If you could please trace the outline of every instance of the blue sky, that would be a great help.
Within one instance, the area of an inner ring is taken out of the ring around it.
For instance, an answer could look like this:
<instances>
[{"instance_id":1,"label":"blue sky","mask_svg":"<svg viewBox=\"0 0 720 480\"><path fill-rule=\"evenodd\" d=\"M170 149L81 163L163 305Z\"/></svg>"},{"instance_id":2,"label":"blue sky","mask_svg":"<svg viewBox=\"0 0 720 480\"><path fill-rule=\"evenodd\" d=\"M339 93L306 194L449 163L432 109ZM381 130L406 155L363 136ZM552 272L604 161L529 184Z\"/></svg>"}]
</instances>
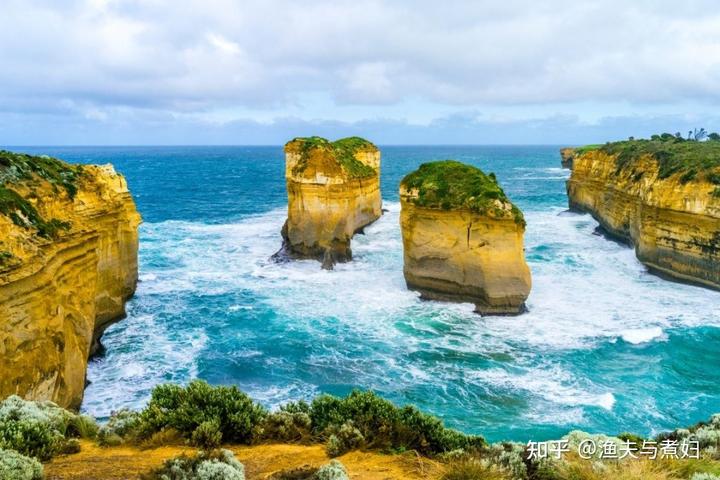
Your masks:
<instances>
[{"instance_id":1,"label":"blue sky","mask_svg":"<svg viewBox=\"0 0 720 480\"><path fill-rule=\"evenodd\" d=\"M720 9L715 1L612 0L600 1L416 1L48 0L3 0L0 11L0 144L280 144L295 136L316 134L332 137L363 135L380 144L591 143L664 131L684 131L700 126L720 131Z\"/></svg>"}]
</instances>

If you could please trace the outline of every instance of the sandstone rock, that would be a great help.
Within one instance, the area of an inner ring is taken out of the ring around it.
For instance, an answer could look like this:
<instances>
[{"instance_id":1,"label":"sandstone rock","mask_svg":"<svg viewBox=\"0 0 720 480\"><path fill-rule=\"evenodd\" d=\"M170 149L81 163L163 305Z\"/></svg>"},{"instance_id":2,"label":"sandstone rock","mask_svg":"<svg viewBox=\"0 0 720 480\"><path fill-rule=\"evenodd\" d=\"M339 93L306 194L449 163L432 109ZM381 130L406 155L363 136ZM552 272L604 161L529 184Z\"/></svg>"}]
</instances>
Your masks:
<instances>
[{"instance_id":1,"label":"sandstone rock","mask_svg":"<svg viewBox=\"0 0 720 480\"><path fill-rule=\"evenodd\" d=\"M138 226L141 220L122 176L117 174L111 166L72 166L48 157L36 157L0 152L0 398L14 393L32 400L51 400L64 407L79 408L83 395L87 362L105 328L124 314L124 302L134 294L137 278Z\"/></svg>"},{"instance_id":2,"label":"sandstone rock","mask_svg":"<svg viewBox=\"0 0 720 480\"><path fill-rule=\"evenodd\" d=\"M568 169L572 170L573 165L573 161L575 154L575 148L564 148L560 150L561 158L561 162L562 168Z\"/></svg>"},{"instance_id":3,"label":"sandstone rock","mask_svg":"<svg viewBox=\"0 0 720 480\"><path fill-rule=\"evenodd\" d=\"M531 289L531 275L524 258L523 241L525 223L522 214L507 198L492 174L488 176L477 168L453 161L427 163L404 178L400 185L401 221L404 255L404 275L409 288L419 291L424 298L440 300L475 303L478 314L518 314L525 311L525 302Z\"/></svg>"},{"instance_id":4,"label":"sandstone rock","mask_svg":"<svg viewBox=\"0 0 720 480\"><path fill-rule=\"evenodd\" d=\"M720 289L720 179L720 165L713 166L713 161L703 153L714 146L692 141L681 145L668 143L666 148L660 143L652 144L648 141L636 141L635 146L624 142L586 151L575 158L571 177L567 183L569 205L572 210L588 212L598 221L605 232L634 246L638 259L652 271L677 280ZM692 151L698 152L697 165L707 165L706 170L693 166ZM683 155L690 155L688 163L673 156L676 149ZM645 148L655 148L659 154L642 153ZM638 147L636 154L627 153Z\"/></svg>"},{"instance_id":5,"label":"sandstone rock","mask_svg":"<svg viewBox=\"0 0 720 480\"><path fill-rule=\"evenodd\" d=\"M379 179L380 161L380 152L371 142L355 137L348 138L332 142L316 137L294 139L286 144L286 176L288 196L288 218L282 230L283 247L274 258L309 258L321 261L323 268L331 268L337 262L345 262L352 258L350 241L353 236L382 215Z\"/></svg>"}]
</instances>

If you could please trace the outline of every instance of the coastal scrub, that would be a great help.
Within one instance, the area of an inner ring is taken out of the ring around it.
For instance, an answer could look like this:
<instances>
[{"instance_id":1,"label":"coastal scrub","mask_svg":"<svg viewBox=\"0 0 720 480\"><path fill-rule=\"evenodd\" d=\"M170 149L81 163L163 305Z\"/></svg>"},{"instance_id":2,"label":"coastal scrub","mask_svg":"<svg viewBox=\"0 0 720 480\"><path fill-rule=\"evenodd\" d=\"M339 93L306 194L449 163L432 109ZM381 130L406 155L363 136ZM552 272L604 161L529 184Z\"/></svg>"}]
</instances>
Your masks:
<instances>
[{"instance_id":1,"label":"coastal scrub","mask_svg":"<svg viewBox=\"0 0 720 480\"><path fill-rule=\"evenodd\" d=\"M354 179L372 177L378 173L370 166L363 163L355 158L356 153L366 151L377 151L377 147L369 141L359 137L350 137L331 142L324 138L317 136L311 137L299 137L294 139L288 143L289 148L299 148L300 156L300 160L295 166L292 171L293 175L298 175L302 173L307 166L309 157L313 150L321 150L328 153L336 160L348 177Z\"/></svg>"},{"instance_id":2,"label":"coastal scrub","mask_svg":"<svg viewBox=\"0 0 720 480\"><path fill-rule=\"evenodd\" d=\"M455 209L465 209L482 214L491 214L496 217L510 216L519 224L525 224L522 212L510 202L493 173L487 175L476 167L452 160L445 160L422 164L417 170L404 177L401 182L401 187L417 194L409 196L409 201L420 207L448 210Z\"/></svg>"}]
</instances>

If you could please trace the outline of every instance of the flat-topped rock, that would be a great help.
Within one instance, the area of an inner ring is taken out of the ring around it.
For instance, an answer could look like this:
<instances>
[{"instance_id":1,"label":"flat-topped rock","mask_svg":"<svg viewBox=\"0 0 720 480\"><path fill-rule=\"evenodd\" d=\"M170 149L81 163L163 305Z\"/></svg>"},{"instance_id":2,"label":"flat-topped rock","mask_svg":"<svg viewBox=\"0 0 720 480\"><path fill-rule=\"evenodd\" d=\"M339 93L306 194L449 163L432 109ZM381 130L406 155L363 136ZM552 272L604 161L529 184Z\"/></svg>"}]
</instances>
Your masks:
<instances>
[{"instance_id":1,"label":"flat-topped rock","mask_svg":"<svg viewBox=\"0 0 720 480\"><path fill-rule=\"evenodd\" d=\"M525 260L523 246L525 222L521 211L510 202L492 174L486 175L475 167L454 161L440 161L425 164L402 180L400 188L401 210L401 222L404 256L404 275L409 288L419 291L424 298L449 301L474 303L479 314L519 314L526 310L525 303L531 288L530 270Z\"/></svg>"}]
</instances>

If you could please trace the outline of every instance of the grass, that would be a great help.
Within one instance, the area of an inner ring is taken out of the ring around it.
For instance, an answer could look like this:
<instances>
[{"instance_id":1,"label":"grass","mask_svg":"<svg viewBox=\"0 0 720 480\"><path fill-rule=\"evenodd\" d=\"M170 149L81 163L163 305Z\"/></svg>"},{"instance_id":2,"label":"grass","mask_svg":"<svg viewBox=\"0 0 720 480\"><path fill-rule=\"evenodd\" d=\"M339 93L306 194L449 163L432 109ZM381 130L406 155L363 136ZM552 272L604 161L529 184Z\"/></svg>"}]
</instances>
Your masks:
<instances>
[{"instance_id":1,"label":"grass","mask_svg":"<svg viewBox=\"0 0 720 480\"><path fill-rule=\"evenodd\" d=\"M63 230L70 229L70 224L56 219L45 220L33 205L15 190L11 185L23 184L30 187L31 195L35 195L34 188L42 181L49 183L56 192L60 189L65 190L71 199L77 194L77 182L83 173L82 166L73 166L54 158L43 156L35 156L14 153L2 150L0 154L0 214L10 218L15 225L25 228L35 229L40 237L54 238Z\"/></svg>"},{"instance_id":2,"label":"grass","mask_svg":"<svg viewBox=\"0 0 720 480\"><path fill-rule=\"evenodd\" d=\"M602 144L589 144L591 145L587 145L579 147L574 149L576 155L581 155L590 151L592 151L597 150L603 146Z\"/></svg>"},{"instance_id":3,"label":"grass","mask_svg":"<svg viewBox=\"0 0 720 480\"><path fill-rule=\"evenodd\" d=\"M491 212L500 217L507 216L506 211L498 207L498 202L511 205L510 213L516 222L524 225L524 218L522 213L507 197L497 181L494 174L487 175L478 168L452 160L445 160L422 164L419 169L404 177L400 185L409 190L417 190L418 196L412 200L416 205L428 208L437 208L445 210L458 209L467 209L477 213L486 214Z\"/></svg>"},{"instance_id":4,"label":"grass","mask_svg":"<svg viewBox=\"0 0 720 480\"><path fill-rule=\"evenodd\" d=\"M653 158L657 163L659 171L659 179L665 179L677 175L682 183L687 183L693 181L707 181L716 185L720 185L720 141L690 141L670 136L663 137L655 136L652 140L640 139L608 143L600 147L599 150L607 154L616 156L616 170L618 174L629 169L633 171L642 157L647 155ZM593 145L576 150L580 153L582 149L598 149Z\"/></svg>"},{"instance_id":5,"label":"grass","mask_svg":"<svg viewBox=\"0 0 720 480\"><path fill-rule=\"evenodd\" d=\"M300 154L301 156L300 160L293 170L294 175L302 173L307 166L311 151L322 150L332 155L345 172L351 178L365 178L373 176L377 174L376 170L356 159L354 154L364 151L376 151L377 147L369 141L359 137L350 137L331 142L324 138L316 136L310 137L299 137L292 140L288 145L292 144L299 145Z\"/></svg>"}]
</instances>

